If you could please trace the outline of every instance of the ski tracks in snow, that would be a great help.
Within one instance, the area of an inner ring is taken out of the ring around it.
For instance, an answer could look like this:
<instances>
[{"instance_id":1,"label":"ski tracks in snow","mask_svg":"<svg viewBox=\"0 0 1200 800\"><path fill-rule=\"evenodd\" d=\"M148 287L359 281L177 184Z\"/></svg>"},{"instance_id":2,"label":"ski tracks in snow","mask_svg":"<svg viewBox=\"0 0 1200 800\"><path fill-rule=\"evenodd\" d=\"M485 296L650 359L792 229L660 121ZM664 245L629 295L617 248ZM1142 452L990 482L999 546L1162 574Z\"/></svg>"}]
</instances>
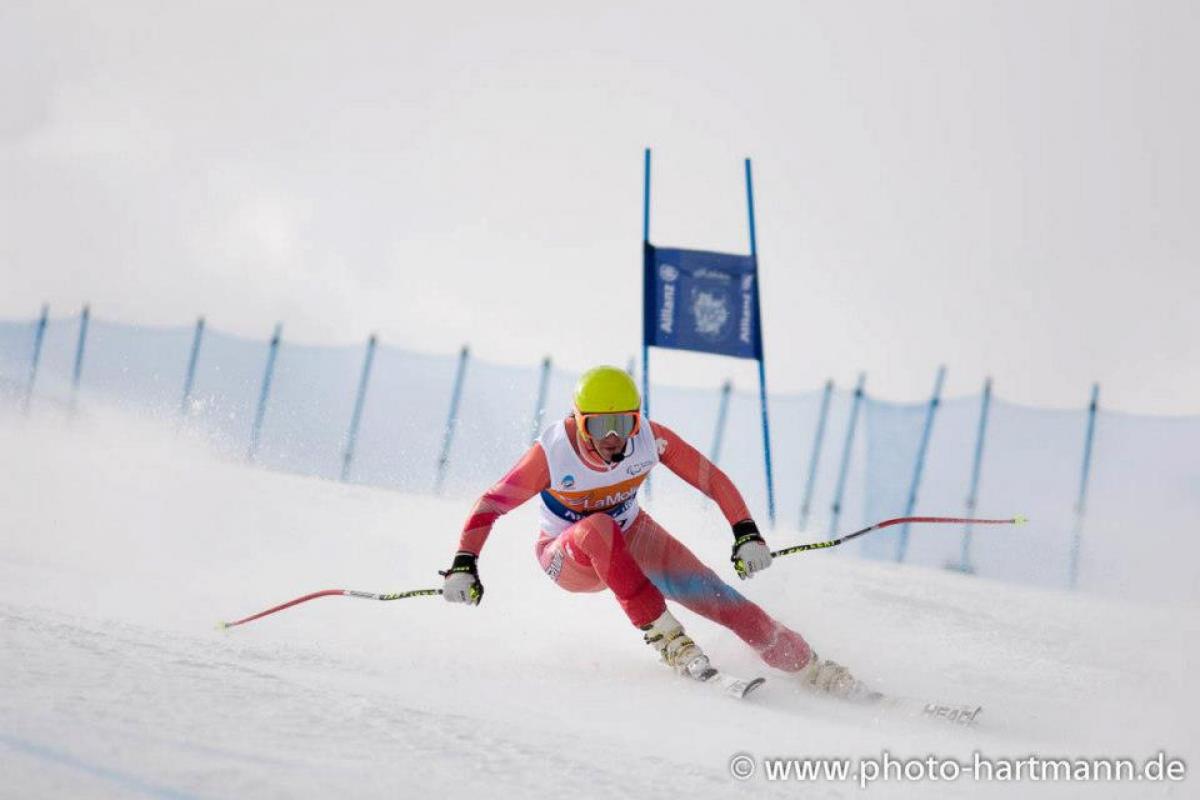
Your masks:
<instances>
[{"instance_id":1,"label":"ski tracks in snow","mask_svg":"<svg viewBox=\"0 0 1200 800\"><path fill-rule=\"evenodd\" d=\"M403 674L388 679L383 664L374 665L370 681L341 679L362 667L329 654L268 644L231 642L224 635L189 635L121 622L102 621L34 608L0 605L0 648L5 653L0 760L9 779L25 775L20 795L136 796L176 800L225 797L292 797L334 794L373 798L482 791L483 796L640 798L678 792L690 797L724 796L732 786L720 763L708 768L637 753L609 743L521 728L494 720L416 706L403 690L420 696L420 686L406 686ZM755 786L757 796L791 796L786 787ZM664 722L663 736L687 735ZM823 797L841 797L842 793L825 786Z\"/></svg>"}]
</instances>

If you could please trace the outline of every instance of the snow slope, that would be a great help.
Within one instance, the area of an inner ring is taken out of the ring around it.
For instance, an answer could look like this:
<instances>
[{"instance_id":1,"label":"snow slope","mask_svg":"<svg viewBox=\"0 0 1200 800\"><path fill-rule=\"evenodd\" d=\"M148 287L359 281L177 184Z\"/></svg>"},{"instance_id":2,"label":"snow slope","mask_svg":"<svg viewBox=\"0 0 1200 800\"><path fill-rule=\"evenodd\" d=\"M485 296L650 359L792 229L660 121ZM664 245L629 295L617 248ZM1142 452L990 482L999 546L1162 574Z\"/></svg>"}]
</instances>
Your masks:
<instances>
[{"instance_id":1,"label":"snow slope","mask_svg":"<svg viewBox=\"0 0 1200 800\"><path fill-rule=\"evenodd\" d=\"M542 575L532 555L534 519L529 507L501 520L480 563L488 596L477 610L451 606L434 597L384 603L325 598L225 633L213 626L315 589L339 587L386 591L437 585L471 500L414 496L265 471L221 460L197 443L148 423L93 413L66 424L46 412L29 420L0 415L0 797L482 797L850 797L862 794L852 782L809 785L732 780L726 768L731 755L938 756L1151 756L1159 750L1195 762L1200 692L1191 678L1200 652L1200 619L1194 606L1145 606L1010 586L939 571L860 561L831 552L788 558L743 590L870 682L895 692L985 704L980 726L966 731L809 696L777 672L752 700L738 704L675 678L656 663L609 596L562 593ZM1188 797L1197 779L1171 784L923 783L926 796ZM698 506L651 510L708 562L727 570L728 534L717 510ZM679 612L717 664L744 675L760 671L754 655L729 633ZM893 782L870 786L873 797L912 797L919 788ZM777 531L775 546L803 539L796 531Z\"/></svg>"}]
</instances>

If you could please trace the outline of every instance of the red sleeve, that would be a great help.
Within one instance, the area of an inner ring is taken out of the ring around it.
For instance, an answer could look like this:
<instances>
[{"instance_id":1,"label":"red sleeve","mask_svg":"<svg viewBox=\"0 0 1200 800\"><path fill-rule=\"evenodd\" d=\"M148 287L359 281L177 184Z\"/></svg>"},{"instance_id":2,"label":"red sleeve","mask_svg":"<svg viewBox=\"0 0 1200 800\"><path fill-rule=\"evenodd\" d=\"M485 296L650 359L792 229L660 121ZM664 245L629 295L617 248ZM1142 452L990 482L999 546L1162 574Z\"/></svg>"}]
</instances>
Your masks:
<instances>
[{"instance_id":1,"label":"red sleeve","mask_svg":"<svg viewBox=\"0 0 1200 800\"><path fill-rule=\"evenodd\" d=\"M740 493L727 475L698 451L670 429L660 424L651 422L651 427L658 444L660 461L678 476L716 502L730 525L752 517Z\"/></svg>"},{"instance_id":2,"label":"red sleeve","mask_svg":"<svg viewBox=\"0 0 1200 800\"><path fill-rule=\"evenodd\" d=\"M479 554L497 518L514 509L550 485L548 464L543 450L539 444L533 444L510 471L478 499L465 523L460 537L459 550Z\"/></svg>"}]
</instances>

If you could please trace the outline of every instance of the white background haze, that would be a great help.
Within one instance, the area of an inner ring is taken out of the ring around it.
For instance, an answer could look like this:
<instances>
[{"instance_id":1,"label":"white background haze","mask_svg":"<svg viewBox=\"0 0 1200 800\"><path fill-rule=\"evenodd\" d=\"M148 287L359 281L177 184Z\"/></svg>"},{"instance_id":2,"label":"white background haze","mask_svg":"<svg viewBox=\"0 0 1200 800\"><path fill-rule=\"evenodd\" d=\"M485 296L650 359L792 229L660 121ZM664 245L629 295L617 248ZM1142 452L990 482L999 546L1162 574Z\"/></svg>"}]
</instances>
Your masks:
<instances>
[{"instance_id":1,"label":"white background haze","mask_svg":"<svg viewBox=\"0 0 1200 800\"><path fill-rule=\"evenodd\" d=\"M1148 413L1196 413L1200 376L1194 322L1200 249L1198 6L1192 2L644 3L102 3L7 0L0 16L0 316L33 317L44 300L63 315L90 301L101 318L185 326L203 312L216 327L265 338L278 318L293 341L362 341L371 330L401 347L449 353L468 341L484 359L531 365L548 353L568 369L626 360L640 345L641 148L655 147L652 239L658 244L740 251L748 250L741 157L755 158L766 343L772 390L811 390L831 375L844 387L864 368L877 396L908 401L927 396L937 363L949 365L948 394L974 393L988 373L1008 400L1080 408L1094 379L1103 382L1105 407ZM749 388L751 364L672 355L657 358L659 380L713 386L728 373Z\"/></svg>"}]
</instances>

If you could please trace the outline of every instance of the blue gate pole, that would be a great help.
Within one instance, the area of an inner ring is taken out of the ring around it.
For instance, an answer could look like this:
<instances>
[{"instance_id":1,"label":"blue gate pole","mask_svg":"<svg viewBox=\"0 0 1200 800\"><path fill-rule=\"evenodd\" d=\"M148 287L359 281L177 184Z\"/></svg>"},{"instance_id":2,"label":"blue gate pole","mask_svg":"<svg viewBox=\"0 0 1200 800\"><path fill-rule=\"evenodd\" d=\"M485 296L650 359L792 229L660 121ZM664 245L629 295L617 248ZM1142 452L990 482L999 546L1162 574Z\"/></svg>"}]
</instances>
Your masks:
<instances>
[{"instance_id":1,"label":"blue gate pole","mask_svg":"<svg viewBox=\"0 0 1200 800\"><path fill-rule=\"evenodd\" d=\"M36 379L45 332L48 324L48 317L49 309L48 304L43 304L40 317L35 328L34 340L29 373L23 399L23 413L28 416L30 409L32 396Z\"/></svg>"},{"instance_id":2,"label":"blue gate pole","mask_svg":"<svg viewBox=\"0 0 1200 800\"><path fill-rule=\"evenodd\" d=\"M922 436L917 454L904 516L910 516L914 513L929 442L937 409L940 404L940 398L945 376L945 367L941 366L938 370L934 390L927 408ZM906 556L910 527L907 523L901 528L897 547L896 562L903 562Z\"/></svg>"},{"instance_id":3,"label":"blue gate pole","mask_svg":"<svg viewBox=\"0 0 1200 800\"><path fill-rule=\"evenodd\" d=\"M205 326L205 321L203 315L197 320L185 378L184 386L178 415L180 422L187 416L188 406L194 384L194 380L202 338Z\"/></svg>"},{"instance_id":4,"label":"blue gate pole","mask_svg":"<svg viewBox=\"0 0 1200 800\"><path fill-rule=\"evenodd\" d=\"M810 458L809 468L800 512L799 525L799 530L804 530L808 520L823 443L832 391L834 386L833 379L826 381L823 393L813 447Z\"/></svg>"},{"instance_id":5,"label":"blue gate pole","mask_svg":"<svg viewBox=\"0 0 1200 800\"><path fill-rule=\"evenodd\" d=\"M763 441L769 521L771 528L775 527L776 519L768 408L765 367L765 351L761 321L762 315L759 286L760 282L757 266L756 230L752 178L751 160L747 157L744 162L751 251L751 255L755 260L755 304L756 314L755 323L758 330L758 366L763 437Z\"/></svg>"},{"instance_id":6,"label":"blue gate pole","mask_svg":"<svg viewBox=\"0 0 1200 800\"><path fill-rule=\"evenodd\" d=\"M643 279L643 334L642 357L642 413L648 420L650 417L649 352L648 337L653 299L648 291L647 280L644 274ZM651 149L647 147L644 152L643 231L643 272L646 268L646 259L649 249L651 178ZM644 483L646 500L650 501L652 497L651 480L648 476Z\"/></svg>"},{"instance_id":7,"label":"blue gate pole","mask_svg":"<svg viewBox=\"0 0 1200 800\"><path fill-rule=\"evenodd\" d=\"M73 369L72 390L70 405L70 410L72 414L76 411L78 393L80 388L83 365L90 315L90 306L85 304L81 312L78 339Z\"/></svg>"},{"instance_id":8,"label":"blue gate pole","mask_svg":"<svg viewBox=\"0 0 1200 800\"><path fill-rule=\"evenodd\" d=\"M353 459L361 419L370 377L373 359L377 343L377 338L375 334L371 334L368 341L362 369L358 386L349 429L347 435L340 478L344 482L348 480Z\"/></svg>"},{"instance_id":9,"label":"blue gate pole","mask_svg":"<svg viewBox=\"0 0 1200 800\"><path fill-rule=\"evenodd\" d=\"M260 390L260 394L252 429L251 440L247 456L247 460L252 463L255 459L260 439L262 426L267 406L274 368L281 337L282 324L277 322L269 347L268 357Z\"/></svg>"},{"instance_id":10,"label":"blue gate pole","mask_svg":"<svg viewBox=\"0 0 1200 800\"><path fill-rule=\"evenodd\" d=\"M452 393L447 423L445 428L441 452L438 460L434 491L436 495L441 493L449 460L449 455L457 422L458 410L467 362L469 357L469 350L468 346L463 346L460 352Z\"/></svg>"},{"instance_id":11,"label":"blue gate pole","mask_svg":"<svg viewBox=\"0 0 1200 800\"><path fill-rule=\"evenodd\" d=\"M729 401L732 385L731 380L726 380L721 387L717 419L713 443L709 459L714 465L718 464L721 450L726 423Z\"/></svg>"},{"instance_id":12,"label":"blue gate pole","mask_svg":"<svg viewBox=\"0 0 1200 800\"><path fill-rule=\"evenodd\" d=\"M984 384L968 497L966 503L966 515L969 519L974 516L977 508L978 489L992 393L992 379L988 377ZM970 548L973 526L969 522L964 525L960 561L956 568L961 572L974 574L975 570L970 559Z\"/></svg>"},{"instance_id":13,"label":"blue gate pole","mask_svg":"<svg viewBox=\"0 0 1200 800\"><path fill-rule=\"evenodd\" d=\"M541 432L543 423L548 384L551 368L551 358L547 356L542 360L538 388L531 428L530 441L533 442L537 440Z\"/></svg>"},{"instance_id":14,"label":"blue gate pole","mask_svg":"<svg viewBox=\"0 0 1200 800\"><path fill-rule=\"evenodd\" d=\"M847 429L831 511L831 520L828 537L831 541L835 536L839 525L844 493L853 446L856 427L862 402L864 397L865 373L860 373L853 393L850 413L847 425Z\"/></svg>"},{"instance_id":15,"label":"blue gate pole","mask_svg":"<svg viewBox=\"0 0 1200 800\"><path fill-rule=\"evenodd\" d=\"M1090 403L1083 458L1081 482L1076 508L1076 518L1072 536L1070 559L1070 589L1077 589L1083 523L1085 512L1085 503L1091 463L1096 418L1098 408L1099 384L1093 384Z\"/></svg>"}]
</instances>

